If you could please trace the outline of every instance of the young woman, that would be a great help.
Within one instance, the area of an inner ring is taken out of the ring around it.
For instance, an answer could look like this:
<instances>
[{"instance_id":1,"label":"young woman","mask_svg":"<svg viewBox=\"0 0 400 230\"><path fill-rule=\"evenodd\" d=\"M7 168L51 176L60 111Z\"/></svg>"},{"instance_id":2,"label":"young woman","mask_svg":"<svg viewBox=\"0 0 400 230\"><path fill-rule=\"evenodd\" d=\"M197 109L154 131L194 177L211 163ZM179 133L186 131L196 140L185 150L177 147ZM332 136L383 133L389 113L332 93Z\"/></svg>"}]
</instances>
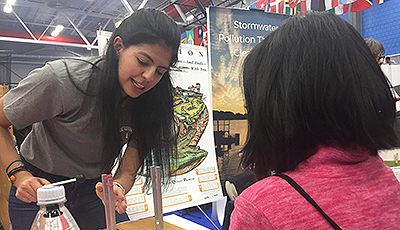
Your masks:
<instances>
[{"instance_id":1,"label":"young woman","mask_svg":"<svg viewBox=\"0 0 400 230\"><path fill-rule=\"evenodd\" d=\"M176 134L173 113L172 88L169 72L170 68L177 60L177 55L180 42L180 30L174 21L165 14L153 9L144 9L136 12L124 20L114 32L110 40L105 57L90 57L78 59L65 59L47 63L44 67L33 71L14 89L5 95L0 101L0 167L8 172L13 184L10 192L9 207L10 218L14 230L28 230L38 209L36 205L36 190L43 185L71 178L81 174L87 178L83 184L76 183L64 185L66 189L67 206L82 229L105 229L104 207L101 200L103 196L100 175L111 171L117 158L120 162L114 181L117 183L114 189L118 222L127 220L125 194L133 185L137 171L142 166L156 164L167 167L161 171L168 172L169 158L176 151ZM7 127L11 125L21 128L33 124L32 130L22 144L18 155ZM121 147L127 142L128 146L122 158Z\"/></svg>"},{"instance_id":2,"label":"young woman","mask_svg":"<svg viewBox=\"0 0 400 230\"><path fill-rule=\"evenodd\" d=\"M261 180L244 191L235 201L235 208L232 214L230 229L333 229L377 229L396 229L400 203L400 186L391 169L387 167L377 153L379 149L387 149L395 146L396 138L393 128L395 113L394 100L387 80L363 39L350 24L333 14L325 13L311 13L304 16L293 17L278 29L270 34L250 52L244 63L243 76L243 83L249 126L247 141L243 150L242 166L252 168ZM316 202L322 213L292 186L282 174L290 177Z\"/></svg>"}]
</instances>

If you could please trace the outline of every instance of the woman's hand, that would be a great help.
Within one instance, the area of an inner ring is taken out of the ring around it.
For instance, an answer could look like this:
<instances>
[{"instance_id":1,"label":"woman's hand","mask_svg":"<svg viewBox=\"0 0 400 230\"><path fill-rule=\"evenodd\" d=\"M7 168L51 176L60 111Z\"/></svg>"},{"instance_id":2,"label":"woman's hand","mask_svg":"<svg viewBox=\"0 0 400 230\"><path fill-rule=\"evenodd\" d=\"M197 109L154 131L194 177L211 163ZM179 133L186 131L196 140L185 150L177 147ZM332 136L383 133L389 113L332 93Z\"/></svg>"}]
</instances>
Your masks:
<instances>
[{"instance_id":1,"label":"woman's hand","mask_svg":"<svg viewBox=\"0 0 400 230\"><path fill-rule=\"evenodd\" d=\"M120 214L126 212L127 206L126 199L122 189L117 186L114 185L113 188L114 194L115 210ZM98 197L102 200L103 204L105 204L104 201L104 195L103 186L101 182L98 182L95 187L96 193Z\"/></svg>"},{"instance_id":2,"label":"woman's hand","mask_svg":"<svg viewBox=\"0 0 400 230\"><path fill-rule=\"evenodd\" d=\"M14 185L17 189L16 193L16 197L22 201L28 203L33 202L37 202L37 189L47 184L51 183L45 179L37 177L34 177L33 175L26 171L21 171L16 173L15 174L16 180L14 181Z\"/></svg>"},{"instance_id":3,"label":"woman's hand","mask_svg":"<svg viewBox=\"0 0 400 230\"><path fill-rule=\"evenodd\" d=\"M121 162L113 178L113 179L121 185L128 191L130 190L134 183L137 171L141 165L140 163L140 159L138 150L134 148L128 146L125 152ZM127 203L124 192L119 186L114 185L113 188L114 193L115 209L118 213L122 214L122 213L126 212L127 207ZM95 187L96 193L98 197L102 200L104 205L104 197L103 184L100 182L98 182Z\"/></svg>"}]
</instances>

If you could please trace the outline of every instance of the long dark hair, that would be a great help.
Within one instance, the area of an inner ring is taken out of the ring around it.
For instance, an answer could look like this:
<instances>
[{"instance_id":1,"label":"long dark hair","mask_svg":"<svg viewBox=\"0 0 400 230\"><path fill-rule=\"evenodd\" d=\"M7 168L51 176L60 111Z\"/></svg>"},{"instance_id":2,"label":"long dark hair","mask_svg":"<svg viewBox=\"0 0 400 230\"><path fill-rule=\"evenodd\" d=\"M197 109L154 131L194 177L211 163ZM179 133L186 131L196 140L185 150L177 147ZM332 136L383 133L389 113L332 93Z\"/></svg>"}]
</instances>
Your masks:
<instances>
[{"instance_id":1,"label":"long dark hair","mask_svg":"<svg viewBox=\"0 0 400 230\"><path fill-rule=\"evenodd\" d=\"M109 171L114 165L114 160L121 157L120 152L122 145L121 136L119 132L119 125L121 113L122 90L118 80L118 60L116 52L113 46L113 42L116 36L121 37L125 48L127 48L132 45L137 45L142 43L149 44L163 43L172 50L172 59L169 66L173 66L176 62L180 41L180 30L174 21L164 13L154 9L143 9L137 11L123 21L113 33L111 37L106 51L105 60L102 70L100 95L98 99L101 110L104 149L102 161L104 165L104 171ZM128 108L132 116L132 127L133 131L131 137L136 143L140 156L141 166L145 161L147 166L158 165L162 167L162 172L169 173L170 155L176 154L176 134L173 111L173 88L171 81L169 72L167 71L157 85L147 92L133 100L132 107ZM149 174L149 167L147 167L147 174Z\"/></svg>"},{"instance_id":2,"label":"long dark hair","mask_svg":"<svg viewBox=\"0 0 400 230\"><path fill-rule=\"evenodd\" d=\"M279 172L294 170L298 164L315 154L317 145L338 145L343 148L351 148L358 146L368 150L371 155L376 155L378 149L392 148L396 142L396 136L393 127L395 115L395 102L386 78L360 34L348 23L335 15L327 13L310 13L305 16L291 18L278 29L270 34L248 54L244 62L243 75L243 83L249 127L246 143L243 149L242 167L253 167L259 179L268 176L272 170Z\"/></svg>"}]
</instances>

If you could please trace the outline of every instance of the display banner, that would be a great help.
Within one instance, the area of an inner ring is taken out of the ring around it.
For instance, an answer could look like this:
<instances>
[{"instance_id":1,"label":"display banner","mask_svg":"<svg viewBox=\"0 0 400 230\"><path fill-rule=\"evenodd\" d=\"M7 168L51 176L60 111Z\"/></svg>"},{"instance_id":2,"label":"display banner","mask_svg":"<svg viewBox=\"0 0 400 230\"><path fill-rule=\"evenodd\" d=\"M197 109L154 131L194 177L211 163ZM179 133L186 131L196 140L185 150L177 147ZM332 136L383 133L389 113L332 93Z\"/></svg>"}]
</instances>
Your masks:
<instances>
[{"instance_id":1,"label":"display banner","mask_svg":"<svg viewBox=\"0 0 400 230\"><path fill-rule=\"evenodd\" d=\"M208 12L209 49L212 79L213 105L214 110L238 112L244 114L245 112L243 105L242 93L239 86L239 78L242 62L252 48L264 39L265 36L279 27L289 16L280 14L268 13L256 10L249 10L209 7Z\"/></svg>"},{"instance_id":2,"label":"display banner","mask_svg":"<svg viewBox=\"0 0 400 230\"><path fill-rule=\"evenodd\" d=\"M239 166L239 152L242 148L244 144L247 131L247 124L244 106L244 100L239 78L242 68L243 61L251 49L260 42L261 42L266 35L275 30L290 16L281 14L269 13L258 10L253 10L235 9L216 7L211 7L207 9L208 11L208 25L209 53L210 73L212 77L212 88L214 123L214 133L216 141L216 153L217 153L221 179L228 178L241 173Z\"/></svg>"},{"instance_id":3,"label":"display banner","mask_svg":"<svg viewBox=\"0 0 400 230\"><path fill-rule=\"evenodd\" d=\"M213 130L212 122L213 118L212 109L211 80L208 71L206 47L185 44L181 44L178 57L177 69L171 72L173 84L175 88L174 97L174 108L175 116L179 124L178 149L178 166L172 171L171 183L163 188L162 198L163 212L169 212L212 202L222 198L222 193L214 147ZM154 215L153 199L151 189L147 192L143 188L145 176L138 176L137 180L132 188L126 196L128 205L127 214L131 220L135 220L148 217Z\"/></svg>"}]
</instances>

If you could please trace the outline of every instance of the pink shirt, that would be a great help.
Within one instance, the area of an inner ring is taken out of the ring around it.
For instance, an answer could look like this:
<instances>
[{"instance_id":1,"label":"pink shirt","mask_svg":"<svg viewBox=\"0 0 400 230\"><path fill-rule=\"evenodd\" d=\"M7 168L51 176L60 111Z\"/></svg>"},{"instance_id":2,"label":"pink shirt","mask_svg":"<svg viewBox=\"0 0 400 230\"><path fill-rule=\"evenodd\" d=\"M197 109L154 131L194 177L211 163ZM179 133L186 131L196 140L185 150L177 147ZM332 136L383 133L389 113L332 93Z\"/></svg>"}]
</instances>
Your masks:
<instances>
[{"instance_id":1,"label":"pink shirt","mask_svg":"<svg viewBox=\"0 0 400 230\"><path fill-rule=\"evenodd\" d=\"M343 229L400 229L399 221L400 215L400 186L391 169L387 167L379 156L370 156L367 152L360 149L353 151L346 151L333 147L320 147L318 152L297 167L295 171L284 173L293 179L311 196L327 215ZM289 184L284 180L278 177L268 177L254 184L241 193L234 203L235 207L231 217L230 230L257 229L331 229L329 224L318 211Z\"/></svg>"}]
</instances>

